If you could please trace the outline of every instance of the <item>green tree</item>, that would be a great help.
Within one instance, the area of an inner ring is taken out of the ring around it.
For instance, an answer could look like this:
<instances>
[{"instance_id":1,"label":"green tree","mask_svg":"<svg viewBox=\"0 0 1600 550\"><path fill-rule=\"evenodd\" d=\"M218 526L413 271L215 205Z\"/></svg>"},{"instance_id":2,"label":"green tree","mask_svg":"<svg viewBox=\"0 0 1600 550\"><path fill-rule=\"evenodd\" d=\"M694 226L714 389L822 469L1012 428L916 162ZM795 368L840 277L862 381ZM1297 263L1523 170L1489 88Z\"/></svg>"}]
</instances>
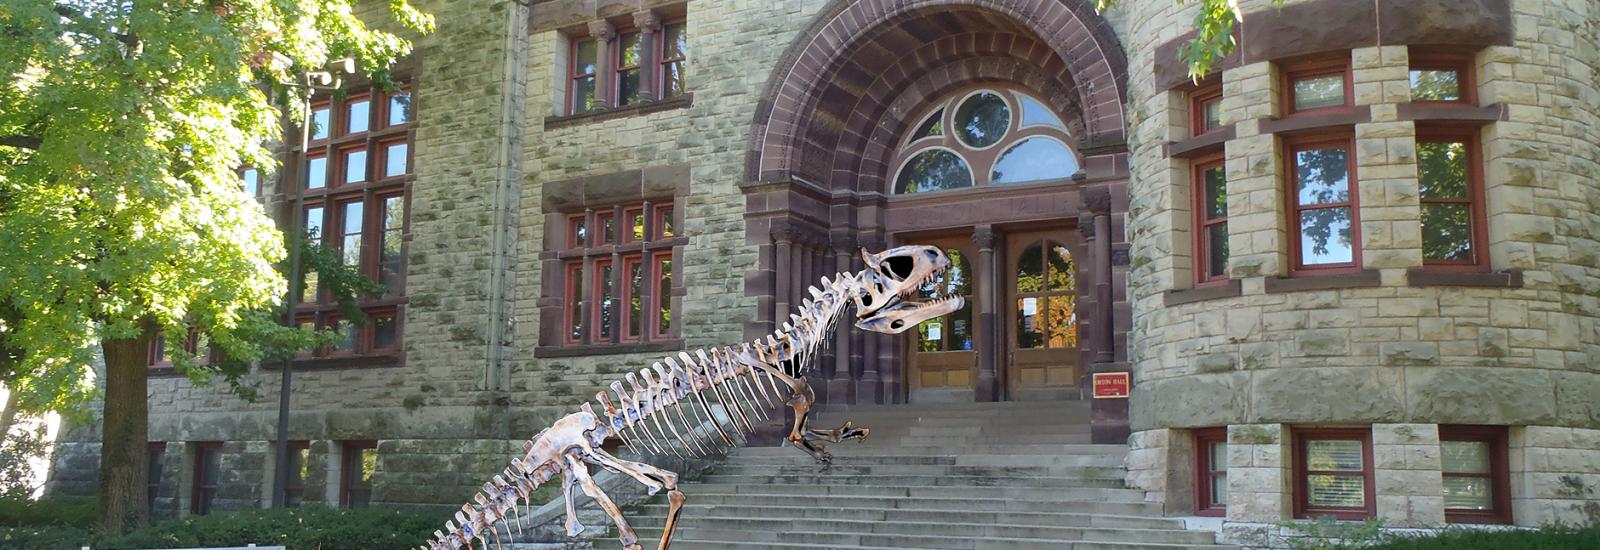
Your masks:
<instances>
[{"instance_id":1,"label":"green tree","mask_svg":"<svg viewBox=\"0 0 1600 550\"><path fill-rule=\"evenodd\" d=\"M1189 76L1196 80L1208 75L1217 61L1230 55L1238 45L1234 36L1235 25L1243 20L1239 8L1239 0L1174 0L1180 5L1196 1L1200 6L1193 23L1195 37L1179 51L1180 58L1189 64ZM1122 0L1095 0L1095 9L1100 12L1114 8ZM1272 0L1275 5L1281 6L1285 0Z\"/></svg>"},{"instance_id":2,"label":"green tree","mask_svg":"<svg viewBox=\"0 0 1600 550\"><path fill-rule=\"evenodd\" d=\"M279 138L282 114L299 117L293 84L332 59L351 57L378 85L389 85L386 68L410 50L410 41L391 33L371 30L355 14L352 0L7 0L0 7L0 213L0 377L24 411L77 411L98 396L92 366L98 353L105 361L100 495L102 528L118 532L144 523L147 347L159 335L195 335L222 358L200 365L178 337L165 338L167 353L178 367L199 380L220 374L236 382L245 365L279 350L314 344L312 334L278 328L275 309L288 289L280 268L285 240L261 205L241 191L240 166L274 167L269 144ZM389 0L390 11L401 29L430 32L433 20L402 0Z\"/></svg>"}]
</instances>

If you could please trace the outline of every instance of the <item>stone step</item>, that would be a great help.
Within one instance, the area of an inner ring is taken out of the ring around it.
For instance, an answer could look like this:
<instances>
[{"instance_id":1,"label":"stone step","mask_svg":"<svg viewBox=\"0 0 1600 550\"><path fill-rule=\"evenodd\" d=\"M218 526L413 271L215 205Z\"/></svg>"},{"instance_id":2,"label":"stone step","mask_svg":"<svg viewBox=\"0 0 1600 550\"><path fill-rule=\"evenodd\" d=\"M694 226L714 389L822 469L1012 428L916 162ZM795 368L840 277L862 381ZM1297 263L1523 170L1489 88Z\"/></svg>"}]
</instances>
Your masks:
<instances>
[{"instance_id":1,"label":"stone step","mask_svg":"<svg viewBox=\"0 0 1600 550\"><path fill-rule=\"evenodd\" d=\"M987 487L1120 488L1124 486L1121 479L1097 479L1078 477L943 475L874 475L869 477L842 473L818 473L813 471L789 474L756 473L752 474L729 474L715 472L702 479L705 484L782 485L793 485L797 484L830 486L865 485L869 486L882 485L920 487Z\"/></svg>"},{"instance_id":2,"label":"stone step","mask_svg":"<svg viewBox=\"0 0 1600 550\"><path fill-rule=\"evenodd\" d=\"M741 476L764 475L774 476L837 475L872 477L898 476L994 477L999 478L1034 477L1056 478L1065 477L1091 479L1124 479L1126 470L1119 466L1107 467L1051 466L977 466L910 464L849 464L837 463L826 467L816 464L766 464L735 461L716 466L711 472L716 475L737 475Z\"/></svg>"},{"instance_id":3,"label":"stone step","mask_svg":"<svg viewBox=\"0 0 1600 550\"><path fill-rule=\"evenodd\" d=\"M726 533L741 533L735 540L747 542L782 542L789 539L793 533L809 533L812 541L822 544L873 544L872 539L893 540L912 545L943 546L951 541L964 542L970 539L1002 538L1043 541L1062 541L1097 540L1165 544L1206 544L1214 541L1213 533L1178 529L1156 529L1065 527L1022 524L878 522L850 520L819 520L725 516L685 518L681 520L676 532L687 538L724 539ZM661 538L661 526L639 526L635 528L641 538Z\"/></svg>"},{"instance_id":4,"label":"stone step","mask_svg":"<svg viewBox=\"0 0 1600 550\"><path fill-rule=\"evenodd\" d=\"M806 506L758 504L700 504L697 499L692 499L683 507L682 518L719 517L781 518L823 520L928 523L963 523L1004 524L1070 527L1161 529L1184 529L1185 523L1181 519L1132 515L1116 515L1097 513L1064 513L1055 511L1060 503L1037 503L1037 511L978 510L953 507L946 509L911 509L917 502L907 503L907 508L854 507L832 502L825 506ZM664 503L640 506L631 523L639 527L658 527L662 525L669 507ZM1099 512L1086 505L1084 511Z\"/></svg>"},{"instance_id":5,"label":"stone step","mask_svg":"<svg viewBox=\"0 0 1600 550\"><path fill-rule=\"evenodd\" d=\"M751 494L770 495L781 499L802 496L853 496L891 498L918 497L964 499L995 498L1049 501L1070 501L1093 500L1113 502L1144 502L1144 490L1117 488L1006 486L898 486L879 484L852 484L830 485L802 484L787 485L761 484L727 484L697 483L684 485L685 489L692 488L698 494Z\"/></svg>"},{"instance_id":6,"label":"stone step","mask_svg":"<svg viewBox=\"0 0 1600 550\"><path fill-rule=\"evenodd\" d=\"M785 533L782 541L754 542L738 538L742 533L732 533L732 538L715 538L673 537L673 547L697 550L1102 550L1226 550L1234 547L1211 544L1171 544L1110 541L1044 541L1025 539L994 538L935 539L924 537L913 540L896 536L859 536L860 543L837 543L821 540L809 533ZM640 544L647 549L656 547L658 541L653 538L641 538ZM699 536L714 536L711 532Z\"/></svg>"},{"instance_id":7,"label":"stone step","mask_svg":"<svg viewBox=\"0 0 1600 550\"><path fill-rule=\"evenodd\" d=\"M876 455L846 454L842 452L834 456L834 466L892 464L910 464L964 466L1065 466L1088 467L1123 467L1125 457L1113 454L1067 455L1048 456L1042 455L929 455L915 456L880 454ZM794 465L817 466L816 461L806 454L794 450L786 456L770 455L742 455L735 461L728 462L743 465Z\"/></svg>"},{"instance_id":8,"label":"stone step","mask_svg":"<svg viewBox=\"0 0 1600 550\"><path fill-rule=\"evenodd\" d=\"M919 512L949 512L1043 514L1106 514L1118 516L1147 516L1159 519L1160 505L1142 500L1110 500L1093 495L1075 499L1026 498L1021 496L1004 497L991 494L989 498L970 496L887 496L865 495L794 495L775 491L771 493L741 493L719 492L714 486L684 485L684 489L691 505L713 507L724 506L750 509L779 506L786 508L900 510ZM667 505L659 498L643 507L664 512Z\"/></svg>"},{"instance_id":9,"label":"stone step","mask_svg":"<svg viewBox=\"0 0 1600 550\"><path fill-rule=\"evenodd\" d=\"M864 456L995 455L1042 455L1049 456L1072 455L1089 455L1093 454L1123 456L1127 455L1127 446L1114 444L1033 444L1019 445L982 443L984 444L952 446L908 446L896 447L891 445L875 446L870 438L867 444L844 443L831 447L830 451L837 457L846 457L851 455ZM782 455L799 452L790 445L765 447L748 447L737 451L737 457Z\"/></svg>"},{"instance_id":10,"label":"stone step","mask_svg":"<svg viewBox=\"0 0 1600 550\"><path fill-rule=\"evenodd\" d=\"M1089 444L1093 441L1088 433L1081 434L976 434L972 435L948 434L910 435L893 440L886 438L864 442L861 446L880 447L886 445L904 447L935 447L989 445L1054 445Z\"/></svg>"},{"instance_id":11,"label":"stone step","mask_svg":"<svg viewBox=\"0 0 1600 550\"><path fill-rule=\"evenodd\" d=\"M808 544L802 531L791 537L794 542L755 544L747 542L729 542L725 540L701 540L672 536L672 548L692 548L696 550L939 550L933 548L896 544L883 547L867 547L863 545L834 545ZM995 543L980 548L997 548L1001 550L1227 550L1223 545L1121 544L1117 542L1040 542L1033 540L999 539L988 539ZM639 539L644 548L656 548L656 539Z\"/></svg>"}]
</instances>

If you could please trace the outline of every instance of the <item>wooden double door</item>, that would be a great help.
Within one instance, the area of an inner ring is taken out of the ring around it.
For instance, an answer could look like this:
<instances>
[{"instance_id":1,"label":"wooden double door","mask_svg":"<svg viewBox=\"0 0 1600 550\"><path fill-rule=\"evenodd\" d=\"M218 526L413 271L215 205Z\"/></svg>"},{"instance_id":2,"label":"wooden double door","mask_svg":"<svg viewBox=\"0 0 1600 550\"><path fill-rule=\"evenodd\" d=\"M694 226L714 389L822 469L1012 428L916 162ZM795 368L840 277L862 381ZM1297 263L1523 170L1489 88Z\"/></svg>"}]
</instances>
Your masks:
<instances>
[{"instance_id":1,"label":"wooden double door","mask_svg":"<svg viewBox=\"0 0 1600 550\"><path fill-rule=\"evenodd\" d=\"M1067 229L1012 231L999 241L989 257L982 257L969 236L911 240L915 243L942 247L953 263L946 276L923 292L963 296L967 302L961 310L940 318L927 320L909 333L906 355L911 401L972 401L984 369L992 369L1003 400L1058 399L1077 395L1081 371L1077 303L1079 292L1075 234ZM986 347L994 352L980 354Z\"/></svg>"}]
</instances>

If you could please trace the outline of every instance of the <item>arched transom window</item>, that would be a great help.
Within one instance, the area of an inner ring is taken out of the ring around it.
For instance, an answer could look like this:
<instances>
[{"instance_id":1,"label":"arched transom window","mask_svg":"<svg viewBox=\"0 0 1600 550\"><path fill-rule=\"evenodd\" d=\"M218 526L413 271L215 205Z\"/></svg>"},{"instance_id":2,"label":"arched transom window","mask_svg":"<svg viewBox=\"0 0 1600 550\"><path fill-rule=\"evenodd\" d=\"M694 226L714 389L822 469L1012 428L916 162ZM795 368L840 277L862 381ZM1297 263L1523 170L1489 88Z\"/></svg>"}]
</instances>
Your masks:
<instances>
[{"instance_id":1,"label":"arched transom window","mask_svg":"<svg viewBox=\"0 0 1600 550\"><path fill-rule=\"evenodd\" d=\"M956 94L937 105L924 115L895 157L894 194L910 194L983 186L1059 181L1072 177L1080 169L1077 156L1068 145L1072 140L1060 118L1036 98L1021 91L1003 88L986 88Z\"/></svg>"}]
</instances>

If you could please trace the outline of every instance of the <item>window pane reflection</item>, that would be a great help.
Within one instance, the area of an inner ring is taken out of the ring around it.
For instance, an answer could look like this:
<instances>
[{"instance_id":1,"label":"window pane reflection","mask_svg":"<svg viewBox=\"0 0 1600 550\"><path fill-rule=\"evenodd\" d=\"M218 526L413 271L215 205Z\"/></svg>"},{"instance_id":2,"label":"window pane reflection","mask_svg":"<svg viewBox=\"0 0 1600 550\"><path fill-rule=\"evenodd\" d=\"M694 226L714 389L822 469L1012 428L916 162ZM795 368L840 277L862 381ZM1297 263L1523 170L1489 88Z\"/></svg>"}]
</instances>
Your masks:
<instances>
[{"instance_id":1,"label":"window pane reflection","mask_svg":"<svg viewBox=\"0 0 1600 550\"><path fill-rule=\"evenodd\" d=\"M953 152L941 149L930 149L917 154L903 167L896 182L896 193L904 194L972 187L972 175L965 161Z\"/></svg>"},{"instance_id":2,"label":"window pane reflection","mask_svg":"<svg viewBox=\"0 0 1600 550\"><path fill-rule=\"evenodd\" d=\"M1304 110L1342 105L1345 101L1344 90L1344 76L1341 74L1301 79L1293 81L1294 106L1296 110Z\"/></svg>"},{"instance_id":3,"label":"window pane reflection","mask_svg":"<svg viewBox=\"0 0 1600 550\"><path fill-rule=\"evenodd\" d=\"M955 112L954 121L958 136L962 142L972 147L982 148L995 144L1001 139L1009 127L1011 118L1010 108L999 95L988 92L982 92L965 99Z\"/></svg>"},{"instance_id":4,"label":"window pane reflection","mask_svg":"<svg viewBox=\"0 0 1600 550\"><path fill-rule=\"evenodd\" d=\"M1461 99L1459 79L1459 73L1454 70L1438 70L1425 69L1410 71L1410 82L1413 100L1424 101L1456 101Z\"/></svg>"},{"instance_id":5,"label":"window pane reflection","mask_svg":"<svg viewBox=\"0 0 1600 550\"><path fill-rule=\"evenodd\" d=\"M1353 242L1349 207L1335 207L1300 211L1300 244L1301 260L1303 265L1315 265L1349 263L1353 261Z\"/></svg>"},{"instance_id":6,"label":"window pane reflection","mask_svg":"<svg viewBox=\"0 0 1600 550\"><path fill-rule=\"evenodd\" d=\"M1299 205L1309 205L1348 202L1350 198L1348 152L1344 146L1297 151L1295 155L1296 160L1297 188Z\"/></svg>"},{"instance_id":7,"label":"window pane reflection","mask_svg":"<svg viewBox=\"0 0 1600 550\"><path fill-rule=\"evenodd\" d=\"M1006 151L996 163L991 177L994 184L1004 184L1068 178L1077 172L1076 159L1068 149L1057 141L1045 138L1030 138Z\"/></svg>"}]
</instances>

